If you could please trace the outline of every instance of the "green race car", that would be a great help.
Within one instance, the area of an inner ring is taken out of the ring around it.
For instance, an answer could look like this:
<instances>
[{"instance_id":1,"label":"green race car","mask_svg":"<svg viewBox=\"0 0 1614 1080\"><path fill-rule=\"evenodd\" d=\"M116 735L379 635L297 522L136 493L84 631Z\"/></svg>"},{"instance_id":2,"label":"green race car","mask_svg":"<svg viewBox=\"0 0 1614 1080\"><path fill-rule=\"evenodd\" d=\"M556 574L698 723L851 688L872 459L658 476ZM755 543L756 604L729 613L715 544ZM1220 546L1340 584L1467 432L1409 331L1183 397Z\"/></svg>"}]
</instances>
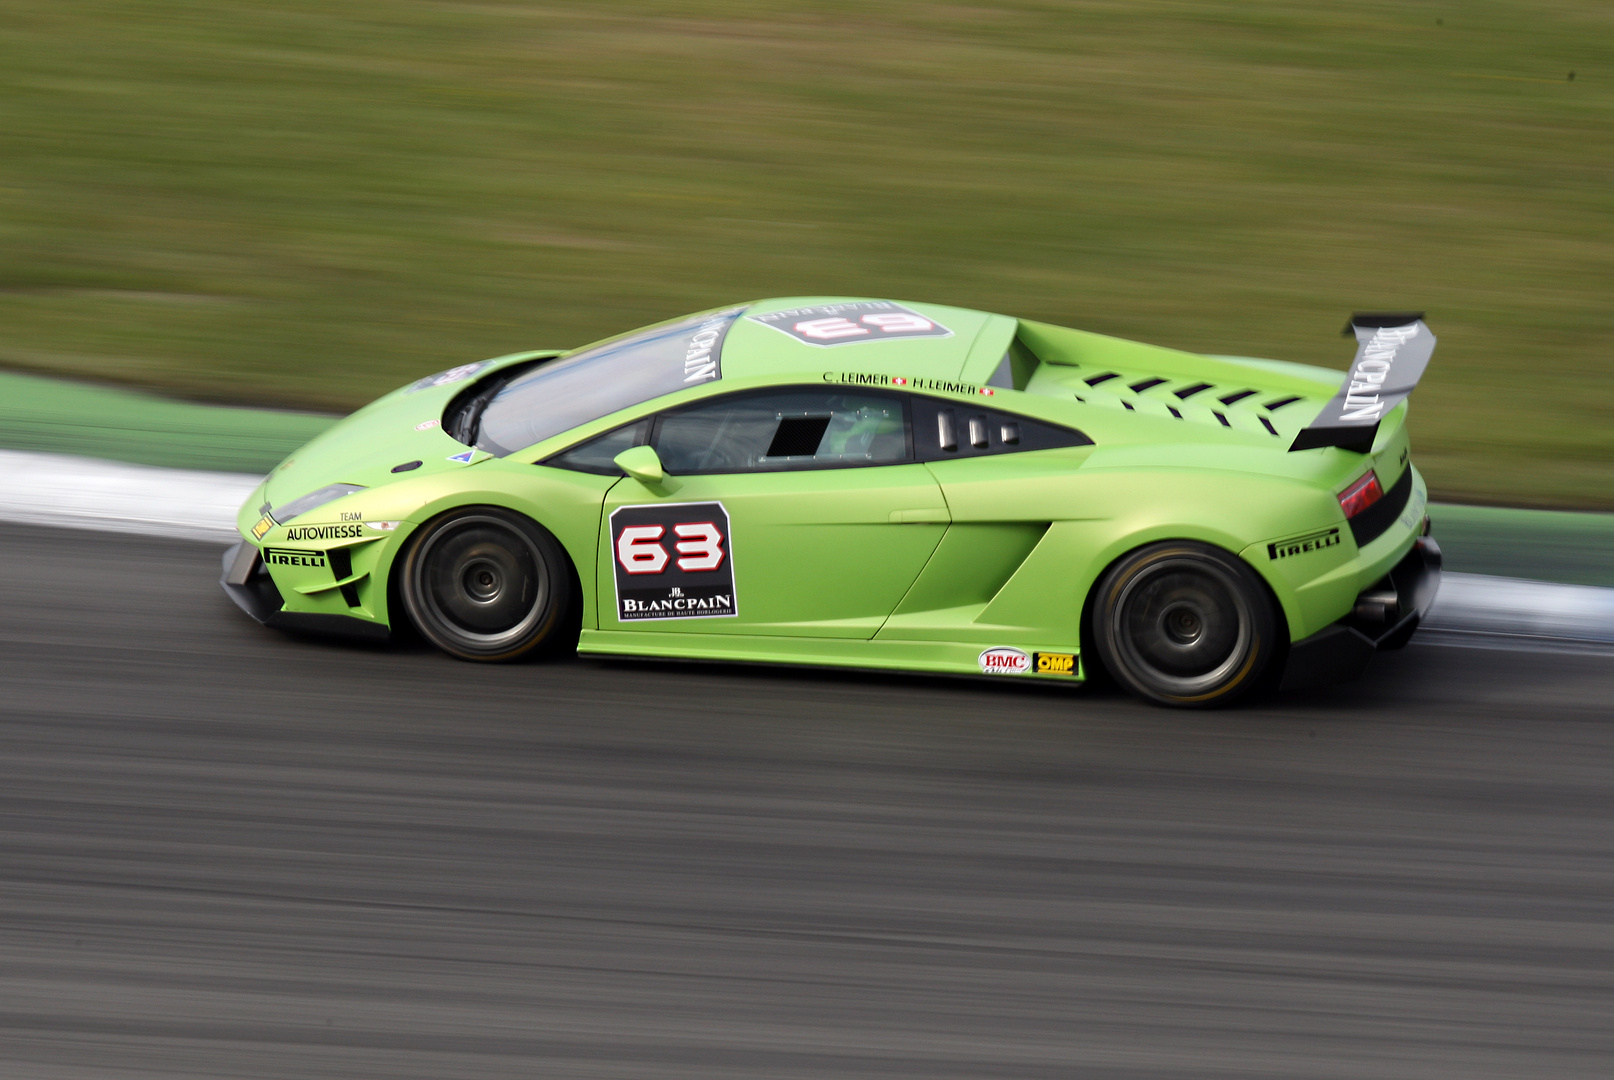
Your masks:
<instances>
[{"instance_id":1,"label":"green race car","mask_svg":"<svg viewBox=\"0 0 1614 1080\"><path fill-rule=\"evenodd\" d=\"M691 315L568 353L526 352L454 368L391 393L347 418L279 464L239 512L242 541L226 554L223 588L252 617L277 628L384 636L404 621L450 655L497 662L574 646L579 654L807 664L1074 682L1105 672L1134 694L1171 706L1224 704L1260 684L1313 685L1358 675L1375 649L1404 645L1438 588L1439 549L1428 535L1425 483L1410 463L1405 401L1430 358L1435 339L1418 315L1355 316L1358 356L1347 374L1287 362L1197 355L974 310L882 300L805 297L770 300Z\"/></svg>"}]
</instances>

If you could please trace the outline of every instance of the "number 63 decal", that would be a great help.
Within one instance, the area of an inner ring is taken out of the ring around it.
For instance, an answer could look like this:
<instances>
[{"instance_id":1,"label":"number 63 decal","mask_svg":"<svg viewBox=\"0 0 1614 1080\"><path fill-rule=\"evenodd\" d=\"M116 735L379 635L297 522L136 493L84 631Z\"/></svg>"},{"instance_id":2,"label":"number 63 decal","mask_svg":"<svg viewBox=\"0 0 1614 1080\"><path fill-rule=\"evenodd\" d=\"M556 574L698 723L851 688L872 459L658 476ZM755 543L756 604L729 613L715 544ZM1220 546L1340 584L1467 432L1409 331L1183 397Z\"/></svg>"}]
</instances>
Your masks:
<instances>
[{"instance_id":1,"label":"number 63 decal","mask_svg":"<svg viewBox=\"0 0 1614 1080\"><path fill-rule=\"evenodd\" d=\"M608 539L616 591L618 621L625 624L659 620L734 618L738 615L730 518L721 501L620 506L610 513Z\"/></svg>"},{"instance_id":2,"label":"number 63 decal","mask_svg":"<svg viewBox=\"0 0 1614 1080\"><path fill-rule=\"evenodd\" d=\"M659 574L664 572L671 558L662 540L668 530L662 525L623 526L615 542L616 556L624 571L631 575ZM714 571L721 567L725 558L723 533L714 521L674 523L671 530L677 539L674 546L677 553L676 566L684 572Z\"/></svg>"},{"instance_id":3,"label":"number 63 decal","mask_svg":"<svg viewBox=\"0 0 1614 1080\"><path fill-rule=\"evenodd\" d=\"M745 319L766 325L803 343L820 347L831 347L859 342L918 337L951 337L952 331L924 315L891 301L849 301L832 304L818 305L747 315Z\"/></svg>"}]
</instances>

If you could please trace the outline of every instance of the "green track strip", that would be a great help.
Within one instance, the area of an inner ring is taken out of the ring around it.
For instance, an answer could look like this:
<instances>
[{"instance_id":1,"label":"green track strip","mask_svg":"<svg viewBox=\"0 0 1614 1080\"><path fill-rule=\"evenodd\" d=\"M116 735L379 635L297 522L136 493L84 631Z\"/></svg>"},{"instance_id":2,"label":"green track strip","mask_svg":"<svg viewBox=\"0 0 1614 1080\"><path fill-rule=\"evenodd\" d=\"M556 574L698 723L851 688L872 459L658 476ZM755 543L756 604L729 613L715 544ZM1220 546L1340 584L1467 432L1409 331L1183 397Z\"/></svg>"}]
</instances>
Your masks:
<instances>
[{"instance_id":1,"label":"green track strip","mask_svg":"<svg viewBox=\"0 0 1614 1080\"><path fill-rule=\"evenodd\" d=\"M1438 504L1431 507L1435 535L1446 557L1446 569L1456 572L1487 574L1565 583L1614 587L1614 514L1566 512Z\"/></svg>"},{"instance_id":2,"label":"green track strip","mask_svg":"<svg viewBox=\"0 0 1614 1080\"><path fill-rule=\"evenodd\" d=\"M264 473L298 447L336 421L336 416L183 402L135 391L83 384L10 372L0 372L0 447L68 454L176 468Z\"/></svg>"}]
</instances>

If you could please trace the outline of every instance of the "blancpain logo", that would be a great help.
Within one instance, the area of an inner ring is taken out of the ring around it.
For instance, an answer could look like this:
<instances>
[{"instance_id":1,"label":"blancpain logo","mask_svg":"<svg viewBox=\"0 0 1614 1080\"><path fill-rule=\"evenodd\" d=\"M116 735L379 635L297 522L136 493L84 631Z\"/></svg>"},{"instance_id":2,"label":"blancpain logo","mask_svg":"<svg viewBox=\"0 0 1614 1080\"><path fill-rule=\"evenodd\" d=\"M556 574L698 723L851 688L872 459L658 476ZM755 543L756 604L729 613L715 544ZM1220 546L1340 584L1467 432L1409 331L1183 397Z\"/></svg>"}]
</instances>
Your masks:
<instances>
[{"instance_id":1,"label":"blancpain logo","mask_svg":"<svg viewBox=\"0 0 1614 1080\"><path fill-rule=\"evenodd\" d=\"M709 317L695 332L687 346L684 364L685 382L690 383L710 380L717 377L717 361L713 354L713 349L722 336L723 330L731 319L732 312Z\"/></svg>"},{"instance_id":2,"label":"blancpain logo","mask_svg":"<svg viewBox=\"0 0 1614 1080\"><path fill-rule=\"evenodd\" d=\"M622 613L671 612L711 612L721 614L731 613L734 608L732 595L719 595L707 597L685 597L681 595L674 595L666 599L654 600L639 600L625 597L622 601ZM681 594L681 590L674 588L671 593Z\"/></svg>"},{"instance_id":3,"label":"blancpain logo","mask_svg":"<svg viewBox=\"0 0 1614 1080\"><path fill-rule=\"evenodd\" d=\"M1379 328L1364 346L1362 358L1357 362L1350 375L1350 384L1339 419L1343 421L1378 421L1384 410L1384 403L1381 397L1383 386L1396 360L1400 347L1420 333L1418 325Z\"/></svg>"}]
</instances>

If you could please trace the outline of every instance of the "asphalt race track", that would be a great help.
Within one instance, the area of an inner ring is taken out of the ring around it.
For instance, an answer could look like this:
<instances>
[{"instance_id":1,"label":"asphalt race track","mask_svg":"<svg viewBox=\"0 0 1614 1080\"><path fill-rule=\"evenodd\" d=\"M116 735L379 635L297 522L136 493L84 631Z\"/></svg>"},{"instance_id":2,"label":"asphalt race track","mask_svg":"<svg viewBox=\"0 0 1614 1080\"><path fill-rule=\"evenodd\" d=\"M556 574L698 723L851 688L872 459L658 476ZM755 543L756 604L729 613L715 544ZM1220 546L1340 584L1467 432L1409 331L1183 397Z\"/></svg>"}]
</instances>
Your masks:
<instances>
[{"instance_id":1,"label":"asphalt race track","mask_svg":"<svg viewBox=\"0 0 1614 1080\"><path fill-rule=\"evenodd\" d=\"M751 1078L1609 1077L1614 1064L1614 657L1420 646L1378 659L1367 680L1333 692L1211 715L1162 712L1109 693L882 676L580 661L493 669L454 662L417 646L378 648L296 641L252 625L217 590L217 546L9 526L0 540L0 1077L60 1080L215 1077L512 1077Z\"/></svg>"}]
</instances>

